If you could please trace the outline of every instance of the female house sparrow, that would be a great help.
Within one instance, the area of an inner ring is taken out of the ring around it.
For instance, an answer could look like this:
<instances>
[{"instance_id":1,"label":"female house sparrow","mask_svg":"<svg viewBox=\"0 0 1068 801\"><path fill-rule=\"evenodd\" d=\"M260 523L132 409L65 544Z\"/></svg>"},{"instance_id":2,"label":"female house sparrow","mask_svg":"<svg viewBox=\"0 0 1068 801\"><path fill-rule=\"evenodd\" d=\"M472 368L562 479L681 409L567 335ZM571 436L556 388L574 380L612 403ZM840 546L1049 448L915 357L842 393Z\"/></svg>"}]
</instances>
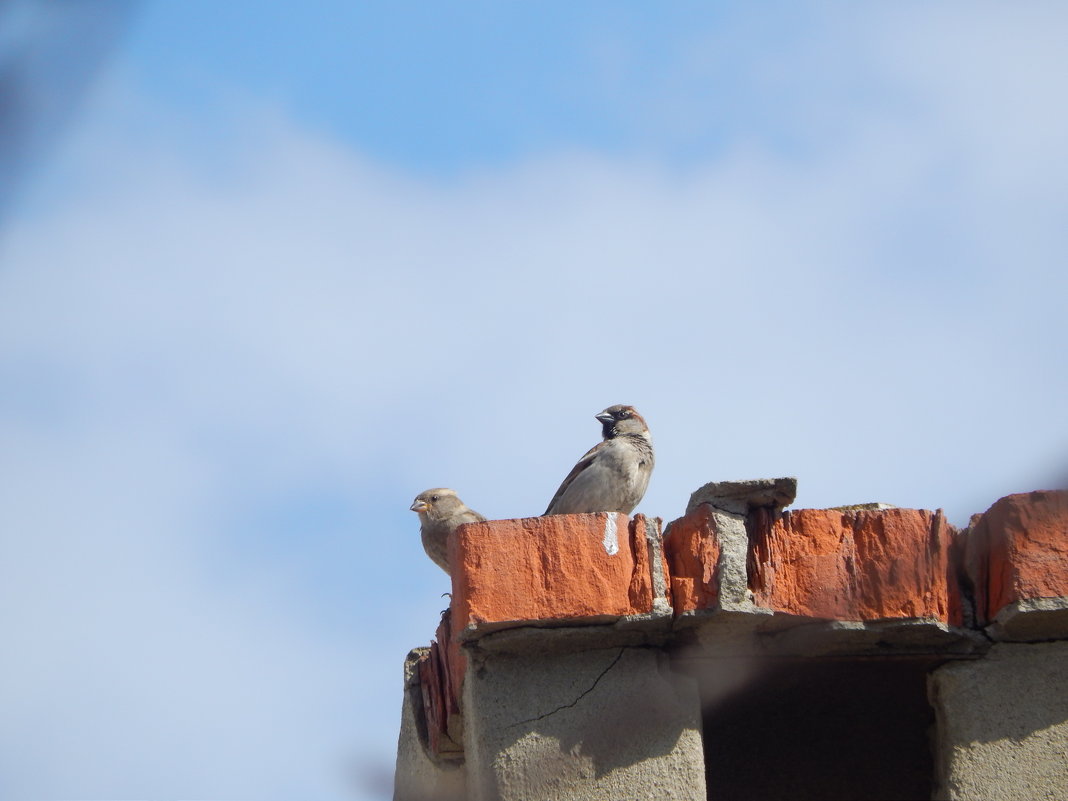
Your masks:
<instances>
[{"instance_id":1,"label":"female house sparrow","mask_svg":"<svg viewBox=\"0 0 1068 801\"><path fill-rule=\"evenodd\" d=\"M644 496L654 464L654 453L650 434L644 419L632 406L614 404L595 416L602 424L602 441L584 455L564 480L546 510L545 515L606 512L621 512L629 515Z\"/></svg>"},{"instance_id":2,"label":"female house sparrow","mask_svg":"<svg viewBox=\"0 0 1068 801\"><path fill-rule=\"evenodd\" d=\"M429 557L448 574L449 570L447 558L447 542L449 534L463 523L486 521L485 517L466 506L460 499L454 490L446 488L433 488L420 493L409 508L418 513L421 525L421 538L424 549Z\"/></svg>"}]
</instances>

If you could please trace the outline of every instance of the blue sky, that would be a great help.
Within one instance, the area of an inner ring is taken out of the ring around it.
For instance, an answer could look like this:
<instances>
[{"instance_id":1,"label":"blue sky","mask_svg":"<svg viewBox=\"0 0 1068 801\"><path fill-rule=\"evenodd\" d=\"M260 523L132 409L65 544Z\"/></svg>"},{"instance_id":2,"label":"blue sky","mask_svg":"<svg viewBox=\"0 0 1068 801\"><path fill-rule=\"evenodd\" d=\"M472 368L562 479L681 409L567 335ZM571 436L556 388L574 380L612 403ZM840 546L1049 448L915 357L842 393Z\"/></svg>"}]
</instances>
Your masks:
<instances>
[{"instance_id":1,"label":"blue sky","mask_svg":"<svg viewBox=\"0 0 1068 801\"><path fill-rule=\"evenodd\" d=\"M150 7L130 49L145 66L145 78L172 97L197 106L205 89L220 73L258 95L273 97L310 124L328 128L373 157L419 172L451 172L561 148L626 149L636 146L642 132L619 124L619 117L634 113L643 98L627 98L633 92L648 93L657 74L671 68L677 42L699 47L699 38L686 29L696 23L706 27L733 13L729 8L711 11L699 4L681 4L667 16L641 3L527 4L474 3L458 5L309 3L296 19L286 7L238 2L221 11L212 4ZM762 48L773 42L784 21L773 16L761 28ZM722 131L705 130L703 136L722 136Z\"/></svg>"},{"instance_id":2,"label":"blue sky","mask_svg":"<svg viewBox=\"0 0 1068 801\"><path fill-rule=\"evenodd\" d=\"M190 4L144 3L99 38L123 31L95 73L90 48L57 72L79 101L68 115L48 110L59 78L38 72L39 127L25 181L0 224L0 622L10 655L0 670L0 797L387 798L399 713L403 654L431 638L449 581L421 552L410 499L429 486L449 485L490 518L538 515L573 462L598 436L593 414L613 402L634 403L650 421L659 462L641 511L673 519L693 489L711 480L796 474L803 508L871 501L945 510L959 526L1003 495L1062 483L1068 470L1065 278L1068 114L1058 100L1068 77L1068 16L1059 5L693 4L462 4ZM28 28L0 15L5 64ZM69 73L79 65L93 78L82 96ZM31 21L41 6L18 3Z\"/></svg>"}]
</instances>

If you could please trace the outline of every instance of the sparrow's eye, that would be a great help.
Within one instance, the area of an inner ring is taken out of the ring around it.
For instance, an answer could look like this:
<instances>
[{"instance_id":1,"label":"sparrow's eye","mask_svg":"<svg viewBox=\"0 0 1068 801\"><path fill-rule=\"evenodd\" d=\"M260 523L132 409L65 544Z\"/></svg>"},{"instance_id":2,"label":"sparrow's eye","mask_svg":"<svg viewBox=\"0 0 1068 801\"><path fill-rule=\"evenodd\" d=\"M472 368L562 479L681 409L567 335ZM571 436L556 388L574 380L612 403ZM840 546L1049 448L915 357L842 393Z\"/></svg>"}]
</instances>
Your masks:
<instances>
[{"instance_id":1,"label":"sparrow's eye","mask_svg":"<svg viewBox=\"0 0 1068 801\"><path fill-rule=\"evenodd\" d=\"M431 502L436 502L438 501L440 496L439 496L435 494L430 497Z\"/></svg>"}]
</instances>

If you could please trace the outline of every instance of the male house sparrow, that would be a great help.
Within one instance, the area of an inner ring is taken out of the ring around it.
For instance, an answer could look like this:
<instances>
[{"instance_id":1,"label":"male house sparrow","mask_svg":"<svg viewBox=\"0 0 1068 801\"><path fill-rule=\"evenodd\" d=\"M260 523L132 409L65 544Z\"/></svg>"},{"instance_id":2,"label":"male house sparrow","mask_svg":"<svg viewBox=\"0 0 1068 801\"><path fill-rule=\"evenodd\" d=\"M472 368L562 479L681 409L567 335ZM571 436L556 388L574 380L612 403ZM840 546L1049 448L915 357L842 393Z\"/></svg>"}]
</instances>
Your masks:
<instances>
[{"instance_id":1,"label":"male house sparrow","mask_svg":"<svg viewBox=\"0 0 1068 801\"><path fill-rule=\"evenodd\" d=\"M632 406L614 404L595 416L602 424L602 441L584 455L564 480L546 510L545 515L606 512L621 512L629 515L644 496L654 464L654 454L650 434L644 419Z\"/></svg>"},{"instance_id":2,"label":"male house sparrow","mask_svg":"<svg viewBox=\"0 0 1068 801\"><path fill-rule=\"evenodd\" d=\"M485 517L466 506L460 499L454 490L446 488L433 488L420 493L409 508L419 514L422 544L428 556L448 574L449 570L447 558L447 541L449 534L460 525L465 523L486 521Z\"/></svg>"}]
</instances>

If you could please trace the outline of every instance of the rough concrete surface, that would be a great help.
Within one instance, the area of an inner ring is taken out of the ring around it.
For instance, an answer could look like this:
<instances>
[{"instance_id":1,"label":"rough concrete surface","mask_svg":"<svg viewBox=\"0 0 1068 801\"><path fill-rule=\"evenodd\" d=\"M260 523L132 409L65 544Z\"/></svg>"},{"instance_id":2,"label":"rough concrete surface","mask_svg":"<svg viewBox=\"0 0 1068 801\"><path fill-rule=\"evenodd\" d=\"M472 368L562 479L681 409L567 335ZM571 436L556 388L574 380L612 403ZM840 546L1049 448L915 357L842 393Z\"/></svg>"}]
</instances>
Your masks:
<instances>
[{"instance_id":1,"label":"rough concrete surface","mask_svg":"<svg viewBox=\"0 0 1068 801\"><path fill-rule=\"evenodd\" d=\"M1059 639L1068 639L1068 597L1026 599L1003 606L996 616L994 622L987 628L987 632L994 640L1013 641L1039 641Z\"/></svg>"},{"instance_id":2,"label":"rough concrete surface","mask_svg":"<svg viewBox=\"0 0 1068 801\"><path fill-rule=\"evenodd\" d=\"M464 801L466 797L466 771L463 761L436 759L428 752L426 728L423 718L422 695L418 680L417 665L429 649L421 648L410 652L405 662L405 688L403 696L401 721L395 777L394 801Z\"/></svg>"},{"instance_id":3,"label":"rough concrete surface","mask_svg":"<svg viewBox=\"0 0 1068 801\"><path fill-rule=\"evenodd\" d=\"M672 673L663 654L648 648L610 648L563 655L490 655L472 665L465 682L465 742L471 801L571 801L661 799L705 801L705 790L699 701L694 680Z\"/></svg>"},{"instance_id":4,"label":"rough concrete surface","mask_svg":"<svg viewBox=\"0 0 1068 801\"><path fill-rule=\"evenodd\" d=\"M537 621L532 625L494 631L479 638L475 641L465 643L465 647L476 652L523 654L533 652L545 654L630 646L663 646L673 638L671 617L646 615L621 618L611 623L599 625L568 625L568 621Z\"/></svg>"},{"instance_id":5,"label":"rough concrete surface","mask_svg":"<svg viewBox=\"0 0 1068 801\"><path fill-rule=\"evenodd\" d=\"M952 655L967 655L985 652L989 645L989 640L977 632L946 624L936 619L915 618L866 622L844 621L811 622L801 625L785 625L776 631L770 624L760 634L760 648L766 654L808 656L895 656L931 654Z\"/></svg>"},{"instance_id":6,"label":"rough concrete surface","mask_svg":"<svg viewBox=\"0 0 1068 801\"><path fill-rule=\"evenodd\" d=\"M722 481L708 483L692 493L685 512L690 513L701 504L707 503L723 510L745 515L755 508L768 508L780 511L795 500L797 488L797 479L792 477L770 479L754 479L734 481Z\"/></svg>"},{"instance_id":7,"label":"rough concrete surface","mask_svg":"<svg viewBox=\"0 0 1068 801\"><path fill-rule=\"evenodd\" d=\"M934 798L952 801L1052 801L1068 798L1068 642L1032 644L996 644L983 660L946 664L930 674L929 693L937 716L938 768L938 788Z\"/></svg>"}]
</instances>

